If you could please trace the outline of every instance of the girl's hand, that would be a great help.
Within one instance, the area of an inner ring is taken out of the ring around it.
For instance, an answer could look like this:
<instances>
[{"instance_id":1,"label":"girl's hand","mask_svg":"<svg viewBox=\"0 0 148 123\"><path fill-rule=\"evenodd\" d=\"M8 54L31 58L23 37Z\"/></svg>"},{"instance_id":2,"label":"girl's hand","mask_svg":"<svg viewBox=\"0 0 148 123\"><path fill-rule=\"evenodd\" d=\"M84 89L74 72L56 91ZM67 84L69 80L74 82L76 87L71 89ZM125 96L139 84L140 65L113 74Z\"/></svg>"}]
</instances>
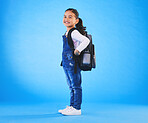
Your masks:
<instances>
[{"instance_id":1,"label":"girl's hand","mask_svg":"<svg viewBox=\"0 0 148 123\"><path fill-rule=\"evenodd\" d=\"M80 52L79 51L75 49L74 53L76 56L80 55Z\"/></svg>"}]
</instances>

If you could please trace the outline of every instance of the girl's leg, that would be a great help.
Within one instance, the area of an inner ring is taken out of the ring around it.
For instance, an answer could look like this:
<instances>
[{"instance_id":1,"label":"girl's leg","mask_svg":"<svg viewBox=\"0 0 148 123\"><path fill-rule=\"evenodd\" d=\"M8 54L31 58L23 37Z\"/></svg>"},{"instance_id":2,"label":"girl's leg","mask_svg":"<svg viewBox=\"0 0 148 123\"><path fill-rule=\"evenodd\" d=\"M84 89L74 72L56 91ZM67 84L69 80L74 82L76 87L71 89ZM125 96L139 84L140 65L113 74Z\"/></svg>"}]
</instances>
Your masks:
<instances>
[{"instance_id":1,"label":"girl's leg","mask_svg":"<svg viewBox=\"0 0 148 123\"><path fill-rule=\"evenodd\" d=\"M74 72L75 71L68 71L69 77L70 78L72 91L74 91L71 93L75 95L71 96L75 98L73 99L74 101L73 107L79 110L80 109L81 109L82 98L82 94L81 79L81 72L79 69L75 75Z\"/></svg>"},{"instance_id":2,"label":"girl's leg","mask_svg":"<svg viewBox=\"0 0 148 123\"><path fill-rule=\"evenodd\" d=\"M66 75L67 83L69 87L70 91L70 106L73 106L74 104L74 90L72 89L71 82L69 75L69 74L66 68L64 68L64 71Z\"/></svg>"},{"instance_id":3,"label":"girl's leg","mask_svg":"<svg viewBox=\"0 0 148 123\"><path fill-rule=\"evenodd\" d=\"M72 106L73 108L74 104L74 91L71 87L70 91L71 89L70 96L70 106Z\"/></svg>"}]
</instances>

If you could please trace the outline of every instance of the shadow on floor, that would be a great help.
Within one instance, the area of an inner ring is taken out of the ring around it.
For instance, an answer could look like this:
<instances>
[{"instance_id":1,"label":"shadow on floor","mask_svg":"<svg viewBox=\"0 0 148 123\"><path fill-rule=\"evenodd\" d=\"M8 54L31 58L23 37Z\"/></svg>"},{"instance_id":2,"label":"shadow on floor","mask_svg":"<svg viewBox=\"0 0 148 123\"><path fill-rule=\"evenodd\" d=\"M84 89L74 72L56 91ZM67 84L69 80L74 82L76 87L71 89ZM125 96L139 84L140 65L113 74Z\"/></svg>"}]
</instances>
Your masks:
<instances>
[{"instance_id":1,"label":"shadow on floor","mask_svg":"<svg viewBox=\"0 0 148 123\"><path fill-rule=\"evenodd\" d=\"M0 116L0 120L1 119L5 120L3 119L11 120L16 119L14 120L19 119L34 119L43 118L47 118L60 117L65 116L59 113L52 113L50 114L45 114L31 115L33 114L27 115L8 115Z\"/></svg>"}]
</instances>

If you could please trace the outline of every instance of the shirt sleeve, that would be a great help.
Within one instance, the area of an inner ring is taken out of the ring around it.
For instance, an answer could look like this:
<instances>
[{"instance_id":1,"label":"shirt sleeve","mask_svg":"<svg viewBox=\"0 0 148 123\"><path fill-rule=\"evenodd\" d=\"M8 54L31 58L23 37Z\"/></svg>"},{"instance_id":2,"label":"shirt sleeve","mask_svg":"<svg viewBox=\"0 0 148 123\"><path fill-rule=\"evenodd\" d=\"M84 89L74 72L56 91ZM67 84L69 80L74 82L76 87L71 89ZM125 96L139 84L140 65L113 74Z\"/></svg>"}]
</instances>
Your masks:
<instances>
[{"instance_id":1,"label":"shirt sleeve","mask_svg":"<svg viewBox=\"0 0 148 123\"><path fill-rule=\"evenodd\" d=\"M79 45L74 49L76 49L80 52L84 50L88 45L90 42L90 40L85 36L81 34L78 30L74 30L71 34L72 40L76 40L74 41L79 42Z\"/></svg>"}]
</instances>

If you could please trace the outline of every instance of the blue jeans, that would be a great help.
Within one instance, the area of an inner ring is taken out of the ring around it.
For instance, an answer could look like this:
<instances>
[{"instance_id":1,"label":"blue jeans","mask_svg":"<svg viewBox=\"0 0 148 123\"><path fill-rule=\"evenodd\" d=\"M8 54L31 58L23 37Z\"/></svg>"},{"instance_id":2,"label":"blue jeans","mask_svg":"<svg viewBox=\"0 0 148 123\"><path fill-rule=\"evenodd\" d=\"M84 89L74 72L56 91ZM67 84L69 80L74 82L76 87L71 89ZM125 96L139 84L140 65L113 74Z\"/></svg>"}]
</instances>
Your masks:
<instances>
[{"instance_id":1,"label":"blue jeans","mask_svg":"<svg viewBox=\"0 0 148 123\"><path fill-rule=\"evenodd\" d=\"M81 74L80 72L82 71L78 70L76 74L74 74L74 70L70 70L67 68L63 67L64 69L64 73L65 71L67 81L70 91L70 106L72 106L77 109L79 109L77 110L81 109L82 98L82 94L81 79Z\"/></svg>"},{"instance_id":2,"label":"blue jeans","mask_svg":"<svg viewBox=\"0 0 148 123\"><path fill-rule=\"evenodd\" d=\"M63 68L66 75L67 82L70 90L70 106L72 106L77 109L79 109L77 110L81 109L82 98L82 94L81 79L81 71L79 67L77 65L77 73L74 73L74 67L75 61L74 63L73 57L71 53L64 53L65 55L65 57L63 57Z\"/></svg>"}]
</instances>

